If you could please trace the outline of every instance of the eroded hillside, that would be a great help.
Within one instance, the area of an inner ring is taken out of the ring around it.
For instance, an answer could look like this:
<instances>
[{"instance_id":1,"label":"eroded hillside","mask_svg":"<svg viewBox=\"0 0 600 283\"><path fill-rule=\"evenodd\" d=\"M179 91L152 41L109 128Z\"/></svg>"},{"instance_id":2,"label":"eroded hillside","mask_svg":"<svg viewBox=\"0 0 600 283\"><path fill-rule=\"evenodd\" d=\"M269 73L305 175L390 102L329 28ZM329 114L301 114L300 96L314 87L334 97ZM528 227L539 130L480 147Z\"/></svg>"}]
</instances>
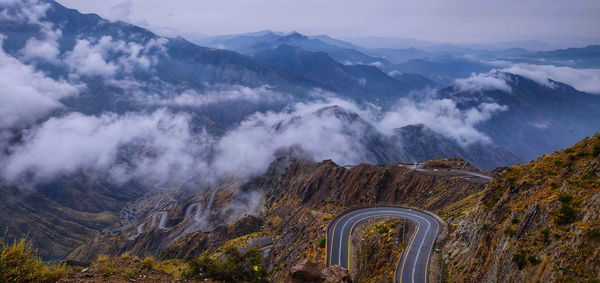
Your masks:
<instances>
[{"instance_id":1,"label":"eroded hillside","mask_svg":"<svg viewBox=\"0 0 600 283\"><path fill-rule=\"evenodd\" d=\"M477 206L467 212L451 235L444 247L444 257L448 265L448 280L457 282L466 281L491 282L507 281L514 282L584 281L597 279L600 275L600 153L600 133L583 140L572 147L539 158L527 164L507 168L497 175Z\"/></svg>"}]
</instances>

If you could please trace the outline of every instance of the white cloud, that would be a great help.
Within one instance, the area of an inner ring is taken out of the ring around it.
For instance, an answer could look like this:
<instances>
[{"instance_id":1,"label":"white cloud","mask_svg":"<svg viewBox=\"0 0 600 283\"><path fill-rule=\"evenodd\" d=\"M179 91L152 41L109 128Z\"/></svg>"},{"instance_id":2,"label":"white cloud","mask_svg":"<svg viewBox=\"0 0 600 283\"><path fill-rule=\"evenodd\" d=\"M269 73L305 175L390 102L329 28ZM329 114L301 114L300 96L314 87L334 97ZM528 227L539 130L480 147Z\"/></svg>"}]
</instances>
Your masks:
<instances>
[{"instance_id":1,"label":"white cloud","mask_svg":"<svg viewBox=\"0 0 600 283\"><path fill-rule=\"evenodd\" d=\"M316 114L322 108L336 105L348 112L365 113L361 116L367 120L369 115L350 102L337 99L331 99L326 101L314 103L298 103L281 112L256 113L241 123L239 127L227 133L218 143L216 147L217 157L213 165L217 171L230 174L251 175L263 172L274 159L277 151L297 146L301 147L304 152L315 160L331 159L342 164L352 164L362 161L375 161L367 159L365 146L359 141L365 131L365 124L355 123L336 116L333 110Z\"/></svg>"},{"instance_id":2,"label":"white cloud","mask_svg":"<svg viewBox=\"0 0 600 283\"><path fill-rule=\"evenodd\" d=\"M556 86L550 80L564 83L570 85L576 89L582 91L596 94L600 94L600 69L576 69L568 67L561 67L550 65L514 64L499 70L501 71L520 75L535 81L545 86L553 88Z\"/></svg>"},{"instance_id":3,"label":"white cloud","mask_svg":"<svg viewBox=\"0 0 600 283\"><path fill-rule=\"evenodd\" d=\"M215 87L201 93L191 89L184 92L172 98L154 98L148 99L147 95L138 99L146 101L146 103L170 106L180 106L197 107L226 102L238 101L261 102L283 101L285 97L283 94L273 91L270 86L267 85L256 88L251 88L238 85L225 85L223 86Z\"/></svg>"},{"instance_id":4,"label":"white cloud","mask_svg":"<svg viewBox=\"0 0 600 283\"><path fill-rule=\"evenodd\" d=\"M79 90L79 86L71 84L63 80L55 80L38 71L33 67L29 65L25 65L15 58L7 54L0 48L0 93L0 128L15 126L20 123L26 123L34 120L54 109L64 106L58 100L64 97L77 95ZM2 37L0 34L0 46L2 42Z\"/></svg>"},{"instance_id":5,"label":"white cloud","mask_svg":"<svg viewBox=\"0 0 600 283\"><path fill-rule=\"evenodd\" d=\"M42 24L41 19L45 17L47 11L50 7L50 3L46 3L36 0L0 0L0 8L4 8L0 12L0 21L4 21L13 22L20 24Z\"/></svg>"},{"instance_id":6,"label":"white cloud","mask_svg":"<svg viewBox=\"0 0 600 283\"><path fill-rule=\"evenodd\" d=\"M499 90L511 93L512 91L511 87L506 83L506 78L502 74L494 71L488 73L474 74L467 78L457 79L455 80L454 85L458 91L475 92L485 91L490 90Z\"/></svg>"},{"instance_id":7,"label":"white cloud","mask_svg":"<svg viewBox=\"0 0 600 283\"><path fill-rule=\"evenodd\" d=\"M477 124L490 118L495 113L508 110L508 107L493 103L482 103L477 107L464 110L458 109L455 102L449 99L428 99L421 102L417 102L403 98L390 112L386 113L378 124L378 128L385 133L392 134L394 129L409 125L422 124L430 128L434 131L456 141L462 146L467 146L475 142L491 142L490 138L475 128Z\"/></svg>"},{"instance_id":8,"label":"white cloud","mask_svg":"<svg viewBox=\"0 0 600 283\"><path fill-rule=\"evenodd\" d=\"M24 47L19 52L19 53L24 61L31 61L36 59L40 59L56 64L60 64L60 59L58 58L60 54L59 45L57 41L62 35L62 32L59 30L44 30L44 39L38 39L34 37L28 39Z\"/></svg>"},{"instance_id":9,"label":"white cloud","mask_svg":"<svg viewBox=\"0 0 600 283\"><path fill-rule=\"evenodd\" d=\"M64 61L71 70L79 75L88 76L94 76L113 77L120 71L126 74L131 73L136 69L147 70L155 62L156 58L147 54L152 50L156 48L160 51L164 51L164 47L165 39L155 40L151 40L144 46L134 42L126 42L119 40L115 41L111 36L104 36L96 41L89 39L82 39L78 40L72 51L67 52L66 56Z\"/></svg>"},{"instance_id":10,"label":"white cloud","mask_svg":"<svg viewBox=\"0 0 600 283\"><path fill-rule=\"evenodd\" d=\"M205 143L210 143L210 139L206 134L192 135L189 128L190 118L184 114L171 114L161 109L151 114L128 114L121 116L109 113L98 116L88 116L78 113L73 113L61 118L52 118L25 134L23 143L12 147L5 163L4 176L9 180L16 180L29 171L37 179L47 179L62 174L67 174L82 170L108 175L113 181L122 182L134 178L150 183L184 179L196 171L202 171L204 154L200 151L208 148Z\"/></svg>"}]
</instances>

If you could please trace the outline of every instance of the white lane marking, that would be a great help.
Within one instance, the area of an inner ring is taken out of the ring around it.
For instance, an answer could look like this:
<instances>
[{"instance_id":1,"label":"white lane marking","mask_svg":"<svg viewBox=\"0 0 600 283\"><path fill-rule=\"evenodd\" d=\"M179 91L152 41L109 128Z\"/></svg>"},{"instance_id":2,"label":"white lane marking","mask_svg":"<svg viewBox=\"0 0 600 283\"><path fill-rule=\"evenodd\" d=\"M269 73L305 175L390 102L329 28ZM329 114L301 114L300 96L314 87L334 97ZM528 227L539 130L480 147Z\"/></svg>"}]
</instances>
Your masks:
<instances>
[{"instance_id":1,"label":"white lane marking","mask_svg":"<svg viewBox=\"0 0 600 283\"><path fill-rule=\"evenodd\" d=\"M425 241L427 235L428 235L431 224L430 223L428 220L426 220L427 226L425 233L425 234L422 238L422 239L421 243L417 252L417 254L413 263L412 274L411 279L412 277L412 282L415 282L415 273L416 267L419 257L422 247Z\"/></svg>"},{"instance_id":2,"label":"white lane marking","mask_svg":"<svg viewBox=\"0 0 600 283\"><path fill-rule=\"evenodd\" d=\"M420 212L409 209L402 209L406 211L398 210L370 210L361 211L356 215L353 216L345 222L341 229L340 234L342 235L338 239L339 243L338 250L338 264L341 264L341 260L343 236L345 235L344 230L346 230L346 225L350 222L358 217L367 216L355 222L359 222L369 218L376 217L399 217L415 221L419 225L423 224L421 222L415 219L416 218L421 220L427 223L427 228L422 238L421 243L418 249L417 254L414 260L413 265L411 277L413 281L415 275L417 262L424 244L427 236L431 227L431 219L427 219L428 216ZM340 218L335 222L338 222L350 215L353 215L350 213ZM366 216L373 214L382 214L384 215ZM332 231L332 237L336 232L337 231ZM333 252L333 242L331 252ZM391 215L384 214L389 212ZM416 238L419 235L415 235ZM350 240L348 237L348 241Z\"/></svg>"},{"instance_id":3,"label":"white lane marking","mask_svg":"<svg viewBox=\"0 0 600 283\"><path fill-rule=\"evenodd\" d=\"M415 217L420 219L425 220L424 218L416 214L410 214L415 212L410 211L388 210L375 210L373 211L362 211L355 215L345 222L341 229L340 233L338 249L338 264L342 265L341 264L342 249L343 237L347 234L343 232L346 230L346 227L352 220L362 216L376 214L380 214L389 213L393 215L375 215L374 217L383 216L381 217L389 216L402 217L406 218L410 220L416 220L410 217ZM370 218L374 216L370 216L366 218ZM419 221L415 221L419 224ZM350 241L349 237L347 241Z\"/></svg>"}]
</instances>

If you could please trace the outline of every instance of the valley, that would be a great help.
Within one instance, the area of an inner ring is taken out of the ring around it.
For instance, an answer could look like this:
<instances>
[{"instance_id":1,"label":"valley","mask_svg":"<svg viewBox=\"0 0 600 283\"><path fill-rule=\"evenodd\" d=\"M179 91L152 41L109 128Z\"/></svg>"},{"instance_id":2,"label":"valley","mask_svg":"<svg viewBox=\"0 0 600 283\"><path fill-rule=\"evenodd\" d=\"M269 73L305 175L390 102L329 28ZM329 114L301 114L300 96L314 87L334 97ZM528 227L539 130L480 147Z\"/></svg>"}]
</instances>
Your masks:
<instances>
[{"instance_id":1,"label":"valley","mask_svg":"<svg viewBox=\"0 0 600 283\"><path fill-rule=\"evenodd\" d=\"M229 8L218 2L180 0L159 8L146 1L107 0L102 4L69 0L1 0L0 9L0 203L0 282L337 282L596 282L600 276L599 233L600 145L600 51L594 5L586 2L578 5L527 3L469 3L470 9L457 11L461 0L439 3L354 2L338 7L329 2L252 4L234 0ZM447 19L466 18L469 26Z\"/></svg>"}]
</instances>

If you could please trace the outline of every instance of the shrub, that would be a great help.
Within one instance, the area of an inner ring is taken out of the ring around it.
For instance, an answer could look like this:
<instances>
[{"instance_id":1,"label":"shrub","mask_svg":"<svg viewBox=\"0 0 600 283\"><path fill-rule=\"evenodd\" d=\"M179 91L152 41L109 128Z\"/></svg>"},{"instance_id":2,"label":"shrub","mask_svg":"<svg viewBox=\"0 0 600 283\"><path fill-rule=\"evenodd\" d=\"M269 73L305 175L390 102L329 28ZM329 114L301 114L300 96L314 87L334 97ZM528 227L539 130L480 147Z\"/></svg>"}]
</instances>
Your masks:
<instances>
[{"instance_id":1,"label":"shrub","mask_svg":"<svg viewBox=\"0 0 600 283\"><path fill-rule=\"evenodd\" d=\"M519 224L520 222L520 218L518 216L514 216L511 220L511 223L514 224Z\"/></svg>"},{"instance_id":2,"label":"shrub","mask_svg":"<svg viewBox=\"0 0 600 283\"><path fill-rule=\"evenodd\" d=\"M541 231L541 239L543 243L547 245L548 244L550 243L550 229L546 228L542 230Z\"/></svg>"},{"instance_id":3,"label":"shrub","mask_svg":"<svg viewBox=\"0 0 600 283\"><path fill-rule=\"evenodd\" d=\"M0 282L56 282L66 275L66 269L64 265L53 266L45 264L37 255L37 250L33 249L31 243L24 238L19 241L11 245L6 244L0 238Z\"/></svg>"},{"instance_id":4,"label":"shrub","mask_svg":"<svg viewBox=\"0 0 600 283\"><path fill-rule=\"evenodd\" d=\"M121 257L122 260L129 260L131 257L129 252L126 252L122 254Z\"/></svg>"},{"instance_id":5,"label":"shrub","mask_svg":"<svg viewBox=\"0 0 600 283\"><path fill-rule=\"evenodd\" d=\"M155 259L152 257L146 257L142 262L143 267L149 269L154 269L155 267Z\"/></svg>"},{"instance_id":6,"label":"shrub","mask_svg":"<svg viewBox=\"0 0 600 283\"><path fill-rule=\"evenodd\" d=\"M568 149L564 149L563 152L569 154L567 153L572 153L575 151L571 148L566 148Z\"/></svg>"},{"instance_id":7,"label":"shrub","mask_svg":"<svg viewBox=\"0 0 600 283\"><path fill-rule=\"evenodd\" d=\"M321 237L318 242L319 249L320 247L321 249L325 248L326 244L326 239L325 237Z\"/></svg>"},{"instance_id":8,"label":"shrub","mask_svg":"<svg viewBox=\"0 0 600 283\"><path fill-rule=\"evenodd\" d=\"M563 202L557 216L555 218L555 222L560 225L564 225L572 223L576 220L577 212L574 208L573 209L569 203L567 203Z\"/></svg>"},{"instance_id":9,"label":"shrub","mask_svg":"<svg viewBox=\"0 0 600 283\"><path fill-rule=\"evenodd\" d=\"M561 193L560 195L559 193L558 199L561 203L566 204L567 204L571 202L573 198L572 196L567 194Z\"/></svg>"},{"instance_id":10,"label":"shrub","mask_svg":"<svg viewBox=\"0 0 600 283\"><path fill-rule=\"evenodd\" d=\"M527 258L530 263L534 266L538 264L539 264L540 261L535 257L533 255L529 255Z\"/></svg>"},{"instance_id":11,"label":"shrub","mask_svg":"<svg viewBox=\"0 0 600 283\"><path fill-rule=\"evenodd\" d=\"M109 257L105 255L99 255L97 259L97 262L100 263L104 263L108 261L109 259Z\"/></svg>"},{"instance_id":12,"label":"shrub","mask_svg":"<svg viewBox=\"0 0 600 283\"><path fill-rule=\"evenodd\" d=\"M202 256L188 262L188 267L183 273L184 277L190 279L212 279L217 281L230 282L268 282L268 272L263 263L262 253L258 250L254 249L243 255L234 247L229 247L223 253L224 261L214 260L207 256Z\"/></svg>"},{"instance_id":13,"label":"shrub","mask_svg":"<svg viewBox=\"0 0 600 283\"><path fill-rule=\"evenodd\" d=\"M525 267L527 263L526 256L525 252L522 250L517 253L513 254L512 261L516 263L519 270L521 270Z\"/></svg>"},{"instance_id":14,"label":"shrub","mask_svg":"<svg viewBox=\"0 0 600 283\"><path fill-rule=\"evenodd\" d=\"M598 229L594 229L587 231L586 235L592 239L596 240L600 240L600 229L596 228Z\"/></svg>"},{"instance_id":15,"label":"shrub","mask_svg":"<svg viewBox=\"0 0 600 283\"><path fill-rule=\"evenodd\" d=\"M379 233L382 234L388 233L390 231L389 227L385 226L387 225L383 225L379 227L378 230Z\"/></svg>"},{"instance_id":16,"label":"shrub","mask_svg":"<svg viewBox=\"0 0 600 283\"><path fill-rule=\"evenodd\" d=\"M593 149L593 153L592 151L593 156L597 157L600 156L600 144L596 144Z\"/></svg>"}]
</instances>

